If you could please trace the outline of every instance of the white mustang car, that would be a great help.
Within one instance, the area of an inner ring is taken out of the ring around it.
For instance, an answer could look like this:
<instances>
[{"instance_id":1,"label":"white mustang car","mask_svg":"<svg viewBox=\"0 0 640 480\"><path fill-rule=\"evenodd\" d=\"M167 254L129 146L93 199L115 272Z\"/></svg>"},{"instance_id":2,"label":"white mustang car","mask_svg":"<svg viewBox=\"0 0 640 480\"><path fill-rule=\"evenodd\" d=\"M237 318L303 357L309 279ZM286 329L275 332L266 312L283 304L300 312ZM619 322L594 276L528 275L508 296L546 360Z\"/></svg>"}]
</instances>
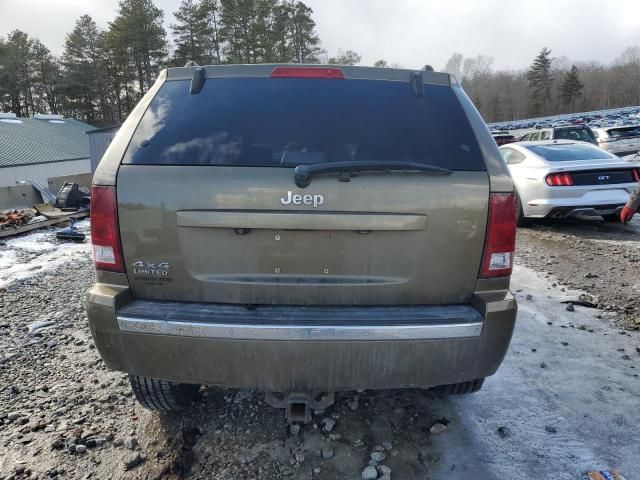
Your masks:
<instances>
[{"instance_id":1,"label":"white mustang car","mask_svg":"<svg viewBox=\"0 0 640 480\"><path fill-rule=\"evenodd\" d=\"M619 212L640 180L640 162L624 160L593 145L582 142L551 140L513 143L499 147L513 177L517 192L517 205L518 225L525 225L528 218L564 218L581 214L594 216L601 215L606 221L618 221Z\"/></svg>"}]
</instances>

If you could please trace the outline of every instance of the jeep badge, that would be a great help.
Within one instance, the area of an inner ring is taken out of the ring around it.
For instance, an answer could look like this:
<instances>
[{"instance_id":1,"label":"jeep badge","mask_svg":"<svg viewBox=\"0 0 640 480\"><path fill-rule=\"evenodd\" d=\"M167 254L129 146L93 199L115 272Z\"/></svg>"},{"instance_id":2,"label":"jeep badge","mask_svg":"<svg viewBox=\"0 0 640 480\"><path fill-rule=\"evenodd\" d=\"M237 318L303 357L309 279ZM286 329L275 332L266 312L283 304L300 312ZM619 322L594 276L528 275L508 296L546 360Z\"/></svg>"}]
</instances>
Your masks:
<instances>
[{"instance_id":1,"label":"jeep badge","mask_svg":"<svg viewBox=\"0 0 640 480\"><path fill-rule=\"evenodd\" d=\"M280 198L280 203L283 205L311 205L314 207L318 207L324 204L324 196L319 194L307 194L303 195L297 194L293 194L292 191L288 191L286 197L284 196Z\"/></svg>"}]
</instances>

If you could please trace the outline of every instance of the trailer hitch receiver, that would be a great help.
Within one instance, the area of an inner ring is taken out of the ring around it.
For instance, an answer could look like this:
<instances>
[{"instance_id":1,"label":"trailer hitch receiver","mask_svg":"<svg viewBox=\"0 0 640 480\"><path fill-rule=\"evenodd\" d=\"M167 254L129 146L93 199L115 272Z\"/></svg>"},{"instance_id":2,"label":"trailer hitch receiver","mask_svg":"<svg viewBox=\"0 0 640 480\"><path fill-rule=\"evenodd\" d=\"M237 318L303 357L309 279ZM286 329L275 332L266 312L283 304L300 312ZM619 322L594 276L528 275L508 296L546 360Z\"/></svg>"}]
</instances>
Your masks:
<instances>
[{"instance_id":1,"label":"trailer hitch receiver","mask_svg":"<svg viewBox=\"0 0 640 480\"><path fill-rule=\"evenodd\" d=\"M315 409L325 409L334 403L334 392L266 392L265 397L266 403L275 408L285 408L287 413L287 419L288 423L307 423L311 421L311 411Z\"/></svg>"}]
</instances>

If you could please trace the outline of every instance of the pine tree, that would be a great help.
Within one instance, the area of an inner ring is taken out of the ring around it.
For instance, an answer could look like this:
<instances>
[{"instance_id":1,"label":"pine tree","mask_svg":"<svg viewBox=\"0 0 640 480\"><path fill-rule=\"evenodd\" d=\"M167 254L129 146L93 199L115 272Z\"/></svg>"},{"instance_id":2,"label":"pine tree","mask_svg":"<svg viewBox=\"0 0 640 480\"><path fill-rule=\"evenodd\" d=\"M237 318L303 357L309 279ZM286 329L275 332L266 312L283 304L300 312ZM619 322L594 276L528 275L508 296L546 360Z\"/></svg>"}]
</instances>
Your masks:
<instances>
[{"instance_id":1,"label":"pine tree","mask_svg":"<svg viewBox=\"0 0 640 480\"><path fill-rule=\"evenodd\" d=\"M579 70L576 65L572 65L571 69L567 73L560 87L560 95L563 105L573 107L576 101L583 93L584 86L580 79Z\"/></svg>"},{"instance_id":2,"label":"pine tree","mask_svg":"<svg viewBox=\"0 0 640 480\"><path fill-rule=\"evenodd\" d=\"M529 69L527 75L529 88L532 89L530 100L530 106L531 114L535 115L548 113L548 107L551 97L551 88L553 80L551 70L552 59L550 56L552 51L545 47L540 52Z\"/></svg>"},{"instance_id":3,"label":"pine tree","mask_svg":"<svg viewBox=\"0 0 640 480\"><path fill-rule=\"evenodd\" d=\"M89 15L83 15L78 19L72 32L67 35L65 43L65 49L62 57L63 73L63 90L67 99L65 108L69 116L78 116L90 122L101 116L102 109L101 100L104 96L102 89L103 82L100 77L103 73L101 67L103 55L100 33L95 22Z\"/></svg>"},{"instance_id":4,"label":"pine tree","mask_svg":"<svg viewBox=\"0 0 640 480\"><path fill-rule=\"evenodd\" d=\"M128 46L120 41L121 34L111 29L105 33L106 45L106 51L105 66L110 83L110 87L114 93L114 100L116 105L118 118L124 119L133 108L141 94L135 89L135 79L136 79L134 63L130 57Z\"/></svg>"},{"instance_id":5,"label":"pine tree","mask_svg":"<svg viewBox=\"0 0 640 480\"><path fill-rule=\"evenodd\" d=\"M218 43L223 45L224 60L233 63L253 63L276 62L311 63L317 62L320 51L318 38L315 32L315 23L311 17L312 10L301 1L255 0L221 0L220 28L218 32Z\"/></svg>"},{"instance_id":6,"label":"pine tree","mask_svg":"<svg viewBox=\"0 0 640 480\"><path fill-rule=\"evenodd\" d=\"M222 7L219 0L201 0L200 8L206 24L204 46L206 62L210 64L214 63L218 64L222 62L222 39L220 35L221 24L220 19Z\"/></svg>"},{"instance_id":7,"label":"pine tree","mask_svg":"<svg viewBox=\"0 0 640 480\"><path fill-rule=\"evenodd\" d=\"M221 0L221 27L220 34L226 40L224 48L225 52L225 58L231 63L256 63L252 56L252 50L255 50L255 43L251 37L253 19L254 1L250 0Z\"/></svg>"},{"instance_id":8,"label":"pine tree","mask_svg":"<svg viewBox=\"0 0 640 480\"><path fill-rule=\"evenodd\" d=\"M208 29L207 14L206 10L202 7L202 3L195 0L183 0L178 10L174 14L177 22L171 26L175 39L175 50L173 62L178 66L182 66L189 60L193 60L200 64L204 64L209 63L206 54Z\"/></svg>"},{"instance_id":9,"label":"pine tree","mask_svg":"<svg viewBox=\"0 0 640 480\"><path fill-rule=\"evenodd\" d=\"M61 102L62 98L61 89L61 71L60 64L47 47L36 39L33 46L34 74L34 90L36 97L36 110L40 112L48 112L58 114L61 108Z\"/></svg>"},{"instance_id":10,"label":"pine tree","mask_svg":"<svg viewBox=\"0 0 640 480\"><path fill-rule=\"evenodd\" d=\"M28 116L35 112L33 89L34 78L33 57L34 40L27 34L19 30L13 30L8 36L2 47L2 54L0 74L0 91L7 109L15 113L19 116Z\"/></svg>"},{"instance_id":11,"label":"pine tree","mask_svg":"<svg viewBox=\"0 0 640 480\"><path fill-rule=\"evenodd\" d=\"M255 63L271 63L279 61L279 47L280 35L278 31L281 23L281 11L276 0L256 0L256 20L254 30L256 44L254 49L256 53Z\"/></svg>"},{"instance_id":12,"label":"pine tree","mask_svg":"<svg viewBox=\"0 0 640 480\"><path fill-rule=\"evenodd\" d=\"M7 73L5 69L6 60L8 55L8 48L3 37L0 36L0 112L3 112L9 110L10 96L7 88L6 79Z\"/></svg>"},{"instance_id":13,"label":"pine tree","mask_svg":"<svg viewBox=\"0 0 640 480\"><path fill-rule=\"evenodd\" d=\"M312 17L313 10L301 1L295 2L291 1L289 4L292 12L289 25L290 25L291 35L290 39L293 52L293 61L296 63L311 63L318 62L318 56L320 52L319 45L319 39L315 32L315 23Z\"/></svg>"},{"instance_id":14,"label":"pine tree","mask_svg":"<svg viewBox=\"0 0 640 480\"><path fill-rule=\"evenodd\" d=\"M294 14L292 2L283 2L276 5L274 9L274 21L272 29L273 31L273 46L275 50L273 61L285 63L295 62L294 58L293 47L290 40L292 36L291 20Z\"/></svg>"},{"instance_id":15,"label":"pine tree","mask_svg":"<svg viewBox=\"0 0 640 480\"><path fill-rule=\"evenodd\" d=\"M275 4L273 11L273 21L271 27L272 31L270 38L273 42L271 46L274 53L273 58L269 61L293 63L317 63L320 52L319 40L315 32L315 23L311 16L313 12L311 8L299 1L288 0Z\"/></svg>"},{"instance_id":16,"label":"pine tree","mask_svg":"<svg viewBox=\"0 0 640 480\"><path fill-rule=\"evenodd\" d=\"M154 5L153 0L120 0L118 13L114 21L109 24L108 40L111 49L118 53L118 58L129 61L137 80L138 96L145 93L154 81L159 67L166 57L167 49L166 32L163 26L163 11Z\"/></svg>"}]
</instances>

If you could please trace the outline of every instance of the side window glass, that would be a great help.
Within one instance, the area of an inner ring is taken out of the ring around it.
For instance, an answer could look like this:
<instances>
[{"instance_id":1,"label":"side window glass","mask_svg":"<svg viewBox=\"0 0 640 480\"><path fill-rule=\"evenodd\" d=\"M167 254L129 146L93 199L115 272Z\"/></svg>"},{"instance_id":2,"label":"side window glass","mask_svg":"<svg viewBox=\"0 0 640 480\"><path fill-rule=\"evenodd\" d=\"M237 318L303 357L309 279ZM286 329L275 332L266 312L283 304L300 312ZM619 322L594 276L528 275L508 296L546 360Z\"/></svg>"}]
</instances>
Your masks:
<instances>
[{"instance_id":1,"label":"side window glass","mask_svg":"<svg viewBox=\"0 0 640 480\"><path fill-rule=\"evenodd\" d=\"M508 163L512 165L515 164L521 163L526 158L525 155L518 151L514 150L513 150L511 155L510 156Z\"/></svg>"},{"instance_id":2,"label":"side window glass","mask_svg":"<svg viewBox=\"0 0 640 480\"><path fill-rule=\"evenodd\" d=\"M514 151L514 155L512 157L512 162L515 163L519 163L523 162L526 158L526 157L523 153L516 151Z\"/></svg>"},{"instance_id":3,"label":"side window glass","mask_svg":"<svg viewBox=\"0 0 640 480\"><path fill-rule=\"evenodd\" d=\"M539 140L540 138L540 134L538 133L534 133L536 134L532 134L530 139L534 141Z\"/></svg>"},{"instance_id":4,"label":"side window glass","mask_svg":"<svg viewBox=\"0 0 640 480\"><path fill-rule=\"evenodd\" d=\"M551 137L550 136L548 131L545 131L541 132L541 139L543 140L547 140Z\"/></svg>"},{"instance_id":5,"label":"side window glass","mask_svg":"<svg viewBox=\"0 0 640 480\"><path fill-rule=\"evenodd\" d=\"M508 149L501 149L502 154L504 159L508 165L518 164L525 160L526 156L519 151L507 148Z\"/></svg>"}]
</instances>

